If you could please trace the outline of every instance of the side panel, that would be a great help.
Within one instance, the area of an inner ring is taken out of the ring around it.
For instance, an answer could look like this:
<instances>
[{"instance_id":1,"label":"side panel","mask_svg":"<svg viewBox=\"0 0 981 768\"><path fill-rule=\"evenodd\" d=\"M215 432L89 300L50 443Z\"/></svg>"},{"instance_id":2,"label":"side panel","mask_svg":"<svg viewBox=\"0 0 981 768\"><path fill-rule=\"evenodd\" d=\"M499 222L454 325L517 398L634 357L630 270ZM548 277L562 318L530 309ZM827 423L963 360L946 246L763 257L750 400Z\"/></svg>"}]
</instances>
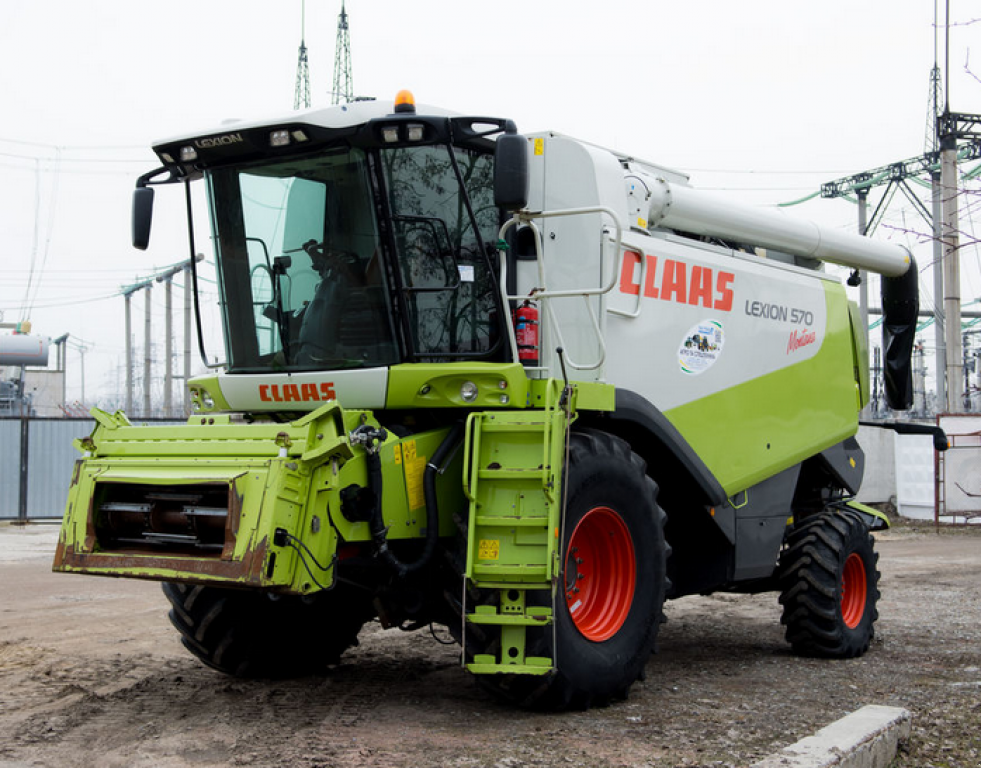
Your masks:
<instances>
[{"instance_id":1,"label":"side panel","mask_svg":"<svg viewBox=\"0 0 981 768\"><path fill-rule=\"evenodd\" d=\"M627 212L622 169L614 154L559 135L531 136L532 153L530 157L531 187L530 206L549 211L602 205L615 209L621 220L626 221ZM545 286L550 290L568 290L598 287L610 278L608 272L613 250L609 245L610 218L602 214L592 213L535 220L541 230L545 269ZM583 297L554 298L550 304L561 332L566 359L587 367L600 359L600 347ZM552 377L560 377L560 363L554 349L560 344L548 322L542 322L541 361ZM536 261L517 261L517 293L524 295L543 284ZM569 370L573 378L584 381L598 380L601 374L595 369ZM589 302L600 319L607 297L592 297Z\"/></svg>"},{"instance_id":2,"label":"side panel","mask_svg":"<svg viewBox=\"0 0 981 768\"><path fill-rule=\"evenodd\" d=\"M827 305L825 334L818 353L811 358L671 410L666 414L685 436L730 494L753 485L855 434L858 426L859 393L853 372L850 328L844 291L841 287L825 283Z\"/></svg>"},{"instance_id":3,"label":"side panel","mask_svg":"<svg viewBox=\"0 0 981 768\"><path fill-rule=\"evenodd\" d=\"M690 246L670 240L654 241L643 252L647 268L642 272L639 251L625 259L615 302L627 312L640 305L640 316L633 318L611 315L608 322L608 380L638 392L664 413L731 496L855 434L860 395L855 377L849 312L843 286L819 274L717 249Z\"/></svg>"}]
</instances>

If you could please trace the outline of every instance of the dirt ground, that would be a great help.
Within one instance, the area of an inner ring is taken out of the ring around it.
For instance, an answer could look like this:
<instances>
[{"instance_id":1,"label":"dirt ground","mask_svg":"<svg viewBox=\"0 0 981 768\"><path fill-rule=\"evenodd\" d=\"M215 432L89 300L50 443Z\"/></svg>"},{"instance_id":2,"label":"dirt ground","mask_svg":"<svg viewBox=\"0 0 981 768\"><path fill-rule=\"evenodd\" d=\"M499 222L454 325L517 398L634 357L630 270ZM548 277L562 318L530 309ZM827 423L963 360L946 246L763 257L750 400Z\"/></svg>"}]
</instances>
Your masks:
<instances>
[{"instance_id":1,"label":"dirt ground","mask_svg":"<svg viewBox=\"0 0 981 768\"><path fill-rule=\"evenodd\" d=\"M458 649L426 631L409 634L368 625L360 643L328 677L282 682L232 680L203 666L183 650L166 617L165 599L155 583L52 574L48 569L57 531L52 526L0 527L0 766L119 767L297 766L307 768L454 766L473 768L668 766L745 766L868 703L907 707L913 714L913 736L900 753L895 767L977 768L981 763L981 526L942 531L906 526L878 535L882 594L876 642L866 657L845 662L795 658L784 644L776 595L691 597L668 603L658 653L626 702L588 712L547 715L510 710L487 698L458 666Z\"/></svg>"}]
</instances>

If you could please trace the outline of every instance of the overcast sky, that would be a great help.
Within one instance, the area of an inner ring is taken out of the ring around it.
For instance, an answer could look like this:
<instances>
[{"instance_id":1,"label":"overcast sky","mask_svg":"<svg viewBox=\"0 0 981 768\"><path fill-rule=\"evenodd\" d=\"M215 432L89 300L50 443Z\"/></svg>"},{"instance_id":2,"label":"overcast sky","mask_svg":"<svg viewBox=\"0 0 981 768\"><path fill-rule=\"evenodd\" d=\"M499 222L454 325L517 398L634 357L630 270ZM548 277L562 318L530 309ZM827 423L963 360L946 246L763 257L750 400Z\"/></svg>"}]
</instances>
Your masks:
<instances>
[{"instance_id":1,"label":"overcast sky","mask_svg":"<svg viewBox=\"0 0 981 768\"><path fill-rule=\"evenodd\" d=\"M538 2L463 3L446 0L347 0L356 94L389 99L401 88L413 89L418 101L465 113L512 117L523 131L552 129L690 172L695 186L714 188L762 206L801 198L832 179L923 153L929 74L934 62L934 0L749 0ZM4 0L0 5L0 198L0 308L7 322L29 315L36 333L53 337L68 332L91 345L85 357L87 401L121 392L124 339L121 287L188 256L180 194L158 193L151 250L142 254L129 246L129 199L136 176L156 166L148 147L153 140L215 125L225 118L275 114L292 110L301 21L300 0L89 0ZM981 81L969 72L972 40L981 30L975 2L951 0L951 108L963 112L981 112ZM329 104L339 0L307 0L306 31L314 106ZM794 212L836 227L855 228L855 207L843 201L814 200ZM966 256L965 302L981 292L976 249ZM911 207L895 205L888 224L923 230ZM162 356L162 289L153 295L157 360ZM80 397L79 354L69 354L69 399ZM143 303L134 299L134 329L141 346ZM916 240L885 227L876 236Z\"/></svg>"}]
</instances>

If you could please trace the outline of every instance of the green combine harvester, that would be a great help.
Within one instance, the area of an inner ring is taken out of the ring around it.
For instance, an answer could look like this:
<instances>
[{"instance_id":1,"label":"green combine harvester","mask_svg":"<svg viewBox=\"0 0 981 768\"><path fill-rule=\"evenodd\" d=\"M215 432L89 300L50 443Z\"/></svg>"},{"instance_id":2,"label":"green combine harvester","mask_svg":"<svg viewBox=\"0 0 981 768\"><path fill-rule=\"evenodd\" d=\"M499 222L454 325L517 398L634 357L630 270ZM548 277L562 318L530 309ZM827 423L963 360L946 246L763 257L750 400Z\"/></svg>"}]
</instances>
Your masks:
<instances>
[{"instance_id":1,"label":"green combine harvester","mask_svg":"<svg viewBox=\"0 0 981 768\"><path fill-rule=\"evenodd\" d=\"M461 645L461 663L490 691L519 705L547 709L585 708L624 698L651 658L666 599L716 591L779 592L789 643L801 654L852 658L868 650L877 616L878 576L871 529L886 525L880 514L852 500L862 481L865 460L857 442L858 414L869 397L867 351L857 309L823 261L882 274L887 392L894 409L911 405L910 356L917 312L916 268L904 247L841 233L700 193L677 171L555 133L519 135L512 121L420 107L403 91L394 103L372 101L290 114L280 120L224 124L215 132L183 136L154 145L163 166L138 179L133 208L134 246L147 247L155 186L181 185L187 197L193 267L192 184L206 187L227 357L218 372L188 382L194 413L183 426L136 426L122 413L95 412L96 429L81 441L54 565L55 571L160 580L185 647L207 665L232 675L271 677L318 674L335 664L370 620L405 630L444 625Z\"/></svg>"}]
</instances>

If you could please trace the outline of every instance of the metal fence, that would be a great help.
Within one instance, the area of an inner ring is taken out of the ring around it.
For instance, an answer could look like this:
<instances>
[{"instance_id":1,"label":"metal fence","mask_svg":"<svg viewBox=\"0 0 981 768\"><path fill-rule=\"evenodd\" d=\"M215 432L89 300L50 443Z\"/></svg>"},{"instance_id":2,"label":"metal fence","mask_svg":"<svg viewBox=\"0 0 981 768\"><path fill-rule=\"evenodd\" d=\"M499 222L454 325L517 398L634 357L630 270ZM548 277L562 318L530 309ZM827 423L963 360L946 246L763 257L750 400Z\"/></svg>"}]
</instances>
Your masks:
<instances>
[{"instance_id":1,"label":"metal fence","mask_svg":"<svg viewBox=\"0 0 981 768\"><path fill-rule=\"evenodd\" d=\"M91 419L45 418L0 418L0 521L58 519L63 515L75 460L81 456L73 447L73 440L91 434L96 422ZM170 420L163 420L159 423L175 423Z\"/></svg>"},{"instance_id":2,"label":"metal fence","mask_svg":"<svg viewBox=\"0 0 981 768\"><path fill-rule=\"evenodd\" d=\"M0 420L0 520L7 519L29 520L59 518L63 514L74 463L79 456L72 443L74 439L91 433L96 423L90 419L74 419L15 418Z\"/></svg>"}]
</instances>

